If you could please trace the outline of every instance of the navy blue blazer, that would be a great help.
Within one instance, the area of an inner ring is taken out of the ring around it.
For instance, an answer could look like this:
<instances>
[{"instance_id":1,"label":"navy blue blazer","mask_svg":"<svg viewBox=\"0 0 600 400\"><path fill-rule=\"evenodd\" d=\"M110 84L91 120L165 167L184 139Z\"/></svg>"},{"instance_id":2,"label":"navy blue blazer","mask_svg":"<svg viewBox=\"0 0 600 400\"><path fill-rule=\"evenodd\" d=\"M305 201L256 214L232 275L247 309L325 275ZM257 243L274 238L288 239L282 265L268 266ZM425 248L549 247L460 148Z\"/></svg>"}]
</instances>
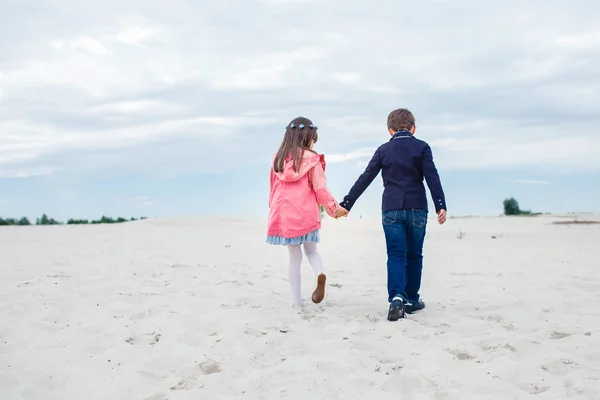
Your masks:
<instances>
[{"instance_id":1,"label":"navy blue blazer","mask_svg":"<svg viewBox=\"0 0 600 400\"><path fill-rule=\"evenodd\" d=\"M365 171L358 179L348 194L340 204L349 211L358 199L368 187L381 170L384 186L384 190L382 198L382 212L393 210L412 209L427 210L428 206L425 188L423 182L424 178L430 190L436 210L447 210L444 194L439 176L433 160L432 150L426 142L416 138L408 131L403 130L396 133L391 139L376 150Z\"/></svg>"}]
</instances>

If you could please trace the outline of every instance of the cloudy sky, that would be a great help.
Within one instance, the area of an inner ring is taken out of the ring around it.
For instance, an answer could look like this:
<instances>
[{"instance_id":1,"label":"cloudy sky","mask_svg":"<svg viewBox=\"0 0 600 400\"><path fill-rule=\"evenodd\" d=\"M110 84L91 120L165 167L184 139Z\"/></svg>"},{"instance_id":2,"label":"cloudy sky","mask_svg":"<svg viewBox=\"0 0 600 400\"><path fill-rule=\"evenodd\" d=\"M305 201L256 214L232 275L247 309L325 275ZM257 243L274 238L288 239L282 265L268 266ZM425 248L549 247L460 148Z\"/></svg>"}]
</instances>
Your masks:
<instances>
[{"instance_id":1,"label":"cloudy sky","mask_svg":"<svg viewBox=\"0 0 600 400\"><path fill-rule=\"evenodd\" d=\"M403 2L396 0L228 0L116 1L0 0L0 216L33 217L45 212L57 217L205 215L262 216L267 210L269 160L283 136L285 124L298 115L309 117L321 128L317 150L326 154L330 190L341 200L362 170L375 148L386 141L386 116L394 108L408 107L416 114L419 137L431 143L444 186L451 214L501 214L503 198L515 195L523 207L543 212L596 211L600 198L600 29L600 3L593 1L523 1L484 2L472 0ZM379 177L353 210L353 215L378 215L382 185Z\"/></svg>"}]
</instances>

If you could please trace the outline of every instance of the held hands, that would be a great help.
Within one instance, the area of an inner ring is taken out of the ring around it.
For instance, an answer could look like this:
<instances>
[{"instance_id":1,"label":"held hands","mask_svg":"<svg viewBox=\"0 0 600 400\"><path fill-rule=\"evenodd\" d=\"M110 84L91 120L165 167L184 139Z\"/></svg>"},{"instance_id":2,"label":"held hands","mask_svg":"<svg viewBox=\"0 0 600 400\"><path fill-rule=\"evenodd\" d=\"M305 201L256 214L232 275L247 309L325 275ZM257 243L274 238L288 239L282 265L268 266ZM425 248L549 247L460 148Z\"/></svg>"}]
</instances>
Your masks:
<instances>
[{"instance_id":1,"label":"held hands","mask_svg":"<svg viewBox=\"0 0 600 400\"><path fill-rule=\"evenodd\" d=\"M341 218L342 217L347 217L347 216L349 212L345 208L341 207L339 211L337 211L334 218L337 219Z\"/></svg>"},{"instance_id":2,"label":"held hands","mask_svg":"<svg viewBox=\"0 0 600 400\"><path fill-rule=\"evenodd\" d=\"M447 211L443 209L437 212L438 217L437 219L439 224L442 225L446 222L447 216Z\"/></svg>"},{"instance_id":3,"label":"held hands","mask_svg":"<svg viewBox=\"0 0 600 400\"><path fill-rule=\"evenodd\" d=\"M442 209L437 212L438 217L437 219L439 224L442 225L446 222L447 218L447 211ZM341 207L339 211L336 214L334 218L337 219L342 218L340 217L345 217L349 214L348 210L342 207Z\"/></svg>"}]
</instances>

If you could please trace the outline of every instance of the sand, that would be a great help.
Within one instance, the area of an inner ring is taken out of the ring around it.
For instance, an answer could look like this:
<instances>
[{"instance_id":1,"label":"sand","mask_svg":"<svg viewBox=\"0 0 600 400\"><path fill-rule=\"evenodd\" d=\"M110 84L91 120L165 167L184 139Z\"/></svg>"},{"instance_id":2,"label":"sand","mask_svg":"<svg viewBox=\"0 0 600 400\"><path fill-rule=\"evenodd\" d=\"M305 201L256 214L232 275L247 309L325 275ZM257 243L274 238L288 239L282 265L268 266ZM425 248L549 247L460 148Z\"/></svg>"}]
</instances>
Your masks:
<instances>
[{"instance_id":1,"label":"sand","mask_svg":"<svg viewBox=\"0 0 600 400\"><path fill-rule=\"evenodd\" d=\"M324 222L321 250L329 277L326 300L303 311L292 308L286 273L286 250L264 244L264 221L204 219L167 219L101 226L2 227L0 231L0 400L192 399L600 399L600 289L599 268L600 225L554 225L560 217L451 219L442 228L431 221L425 247L425 268L422 295L428 306L423 312L396 323L386 322L385 249L380 222L353 218ZM308 264L304 268L304 298L309 301L314 279Z\"/></svg>"}]
</instances>

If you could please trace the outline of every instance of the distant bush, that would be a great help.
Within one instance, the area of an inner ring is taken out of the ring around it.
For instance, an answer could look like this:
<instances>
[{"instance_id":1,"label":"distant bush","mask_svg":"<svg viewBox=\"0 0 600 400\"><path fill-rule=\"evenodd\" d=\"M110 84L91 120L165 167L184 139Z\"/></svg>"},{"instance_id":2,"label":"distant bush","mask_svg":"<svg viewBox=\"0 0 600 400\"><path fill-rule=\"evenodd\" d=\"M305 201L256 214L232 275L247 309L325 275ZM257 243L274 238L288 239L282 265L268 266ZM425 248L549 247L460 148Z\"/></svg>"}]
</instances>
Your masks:
<instances>
[{"instance_id":1,"label":"distant bush","mask_svg":"<svg viewBox=\"0 0 600 400\"><path fill-rule=\"evenodd\" d=\"M73 219L69 219L67 222L68 225L76 225L87 224L90 222L87 220L79 219L81 220Z\"/></svg>"},{"instance_id":2,"label":"distant bush","mask_svg":"<svg viewBox=\"0 0 600 400\"><path fill-rule=\"evenodd\" d=\"M532 215L531 211L527 210L522 210L520 209L518 201L514 198L511 197L504 200L503 204L504 210L504 214L508 216L525 215Z\"/></svg>"},{"instance_id":3,"label":"distant bush","mask_svg":"<svg viewBox=\"0 0 600 400\"><path fill-rule=\"evenodd\" d=\"M22 226L26 226L31 225L30 220L29 222L28 218L24 217L19 220L19 225Z\"/></svg>"},{"instance_id":4,"label":"distant bush","mask_svg":"<svg viewBox=\"0 0 600 400\"><path fill-rule=\"evenodd\" d=\"M41 218L36 219L36 225L59 225L63 223L52 218L48 218L46 214L43 214Z\"/></svg>"},{"instance_id":5,"label":"distant bush","mask_svg":"<svg viewBox=\"0 0 600 400\"><path fill-rule=\"evenodd\" d=\"M102 217L101 219L92 221L92 224L110 224L127 222L130 220L120 217L116 219L114 219L109 217L103 216Z\"/></svg>"}]
</instances>

